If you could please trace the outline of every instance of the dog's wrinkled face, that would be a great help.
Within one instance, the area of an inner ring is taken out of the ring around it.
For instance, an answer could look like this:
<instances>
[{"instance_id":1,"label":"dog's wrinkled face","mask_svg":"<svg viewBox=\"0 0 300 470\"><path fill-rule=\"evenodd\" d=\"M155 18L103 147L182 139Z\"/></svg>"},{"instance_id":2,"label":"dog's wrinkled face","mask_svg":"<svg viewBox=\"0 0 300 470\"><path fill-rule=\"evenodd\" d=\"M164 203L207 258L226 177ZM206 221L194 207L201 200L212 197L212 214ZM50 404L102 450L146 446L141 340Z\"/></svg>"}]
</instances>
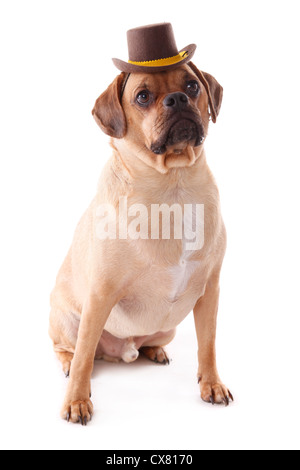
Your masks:
<instances>
[{"instance_id":1,"label":"dog's wrinkled face","mask_svg":"<svg viewBox=\"0 0 300 470\"><path fill-rule=\"evenodd\" d=\"M207 135L210 113L214 122L220 109L222 97L222 88L213 77L198 70L192 63L190 66L185 65L172 71L150 74L132 74L128 76L124 74L119 75L105 93L97 100L93 113L94 117L104 132L117 139L122 139L130 148L136 156L164 174L171 168L192 166L201 152L201 147Z\"/></svg>"},{"instance_id":2,"label":"dog's wrinkled face","mask_svg":"<svg viewBox=\"0 0 300 470\"><path fill-rule=\"evenodd\" d=\"M140 124L144 142L147 148L157 155L161 155L172 149L176 154L180 154L189 145L196 147L202 143L205 137L205 130L199 106L201 91L201 84L194 75L187 70L178 69L170 73L161 73L153 75L137 75L130 77L128 87L125 91L124 98L131 105L130 115L135 116L134 121Z\"/></svg>"}]
</instances>

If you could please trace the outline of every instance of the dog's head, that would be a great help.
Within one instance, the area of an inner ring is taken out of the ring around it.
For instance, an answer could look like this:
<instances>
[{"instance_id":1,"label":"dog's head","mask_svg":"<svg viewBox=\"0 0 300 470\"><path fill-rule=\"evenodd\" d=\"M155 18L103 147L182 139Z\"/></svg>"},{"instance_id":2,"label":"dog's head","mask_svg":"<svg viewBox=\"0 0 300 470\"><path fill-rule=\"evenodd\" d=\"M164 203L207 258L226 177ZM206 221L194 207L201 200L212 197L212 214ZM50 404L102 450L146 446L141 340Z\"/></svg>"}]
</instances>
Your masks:
<instances>
[{"instance_id":1,"label":"dog's head","mask_svg":"<svg viewBox=\"0 0 300 470\"><path fill-rule=\"evenodd\" d=\"M213 76L198 70L194 64L190 63L174 70L159 73L143 74L120 74L103 94L98 99L92 112L97 123L104 132L115 139L122 139L123 144L131 150L133 158L139 158L162 173L166 173L171 168L192 166L201 153L201 148L207 135L210 116L215 123L221 107L223 89Z\"/></svg>"}]
</instances>

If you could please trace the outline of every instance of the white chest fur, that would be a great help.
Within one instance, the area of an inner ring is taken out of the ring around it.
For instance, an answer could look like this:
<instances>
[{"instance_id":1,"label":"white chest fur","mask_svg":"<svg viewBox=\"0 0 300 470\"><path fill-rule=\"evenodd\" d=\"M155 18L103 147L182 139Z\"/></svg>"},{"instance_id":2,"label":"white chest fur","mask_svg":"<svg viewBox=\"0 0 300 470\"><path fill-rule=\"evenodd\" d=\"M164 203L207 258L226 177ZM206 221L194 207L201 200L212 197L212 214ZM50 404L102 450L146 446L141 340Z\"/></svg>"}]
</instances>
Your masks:
<instances>
[{"instance_id":1,"label":"white chest fur","mask_svg":"<svg viewBox=\"0 0 300 470\"><path fill-rule=\"evenodd\" d=\"M190 261L191 256L194 254L194 251L189 249L190 245L189 241L186 237L188 232L189 236L192 232L192 237L202 233L201 229L204 229L204 212L202 212L202 207L200 207L200 217L196 218L197 214L199 217L199 212L195 204L190 205L191 210L185 211L183 225L183 231L184 237L182 243L182 253L178 264L169 268L169 272L172 278L172 289L170 293L170 302L176 302L186 289L190 280L196 269L200 267L200 262L196 261ZM193 231L193 225L197 226L194 234ZM204 240L204 231L202 237Z\"/></svg>"},{"instance_id":2,"label":"white chest fur","mask_svg":"<svg viewBox=\"0 0 300 470\"><path fill-rule=\"evenodd\" d=\"M169 296L169 300L172 302L176 302L181 295L183 294L187 287L191 277L199 266L199 262L195 261L189 261L190 252L184 252L180 259L179 264L172 267L168 269L170 275L172 279L172 289Z\"/></svg>"}]
</instances>

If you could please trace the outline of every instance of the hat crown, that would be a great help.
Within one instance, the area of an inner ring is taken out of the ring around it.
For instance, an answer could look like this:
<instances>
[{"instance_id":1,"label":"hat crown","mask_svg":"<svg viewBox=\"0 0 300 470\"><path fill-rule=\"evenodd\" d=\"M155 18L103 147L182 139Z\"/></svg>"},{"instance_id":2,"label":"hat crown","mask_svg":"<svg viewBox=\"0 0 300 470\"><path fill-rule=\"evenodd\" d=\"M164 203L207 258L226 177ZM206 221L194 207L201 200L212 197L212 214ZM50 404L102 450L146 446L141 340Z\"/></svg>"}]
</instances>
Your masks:
<instances>
[{"instance_id":1,"label":"hat crown","mask_svg":"<svg viewBox=\"0 0 300 470\"><path fill-rule=\"evenodd\" d=\"M159 24L149 25L129 30L127 33L129 60L135 62L151 61L176 56L178 51L172 26L170 23L161 23Z\"/></svg>"},{"instance_id":2,"label":"hat crown","mask_svg":"<svg viewBox=\"0 0 300 470\"><path fill-rule=\"evenodd\" d=\"M174 69L190 62L195 52L197 46L194 44L190 44L184 48L178 51L173 30L171 23L158 23L129 30L127 34L129 58L128 62L116 58L112 59L115 66L123 72L130 73L155 73Z\"/></svg>"}]
</instances>

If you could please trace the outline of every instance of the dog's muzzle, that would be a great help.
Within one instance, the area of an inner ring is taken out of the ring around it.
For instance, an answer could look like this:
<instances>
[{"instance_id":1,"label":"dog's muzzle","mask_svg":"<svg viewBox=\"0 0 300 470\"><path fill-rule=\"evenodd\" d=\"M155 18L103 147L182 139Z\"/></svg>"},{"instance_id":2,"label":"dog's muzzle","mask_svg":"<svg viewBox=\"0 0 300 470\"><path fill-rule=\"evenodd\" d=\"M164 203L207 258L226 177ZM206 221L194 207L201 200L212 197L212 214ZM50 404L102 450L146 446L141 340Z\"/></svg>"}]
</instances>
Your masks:
<instances>
[{"instance_id":1,"label":"dog's muzzle","mask_svg":"<svg viewBox=\"0 0 300 470\"><path fill-rule=\"evenodd\" d=\"M162 128L161 135L158 140L151 145L151 151L158 155L166 153L169 147L182 143L191 144L195 147L201 146L205 138L204 130L200 116L191 109L189 98L185 93L177 92L166 96L163 102L164 109L166 110L165 120L165 124Z\"/></svg>"}]
</instances>

